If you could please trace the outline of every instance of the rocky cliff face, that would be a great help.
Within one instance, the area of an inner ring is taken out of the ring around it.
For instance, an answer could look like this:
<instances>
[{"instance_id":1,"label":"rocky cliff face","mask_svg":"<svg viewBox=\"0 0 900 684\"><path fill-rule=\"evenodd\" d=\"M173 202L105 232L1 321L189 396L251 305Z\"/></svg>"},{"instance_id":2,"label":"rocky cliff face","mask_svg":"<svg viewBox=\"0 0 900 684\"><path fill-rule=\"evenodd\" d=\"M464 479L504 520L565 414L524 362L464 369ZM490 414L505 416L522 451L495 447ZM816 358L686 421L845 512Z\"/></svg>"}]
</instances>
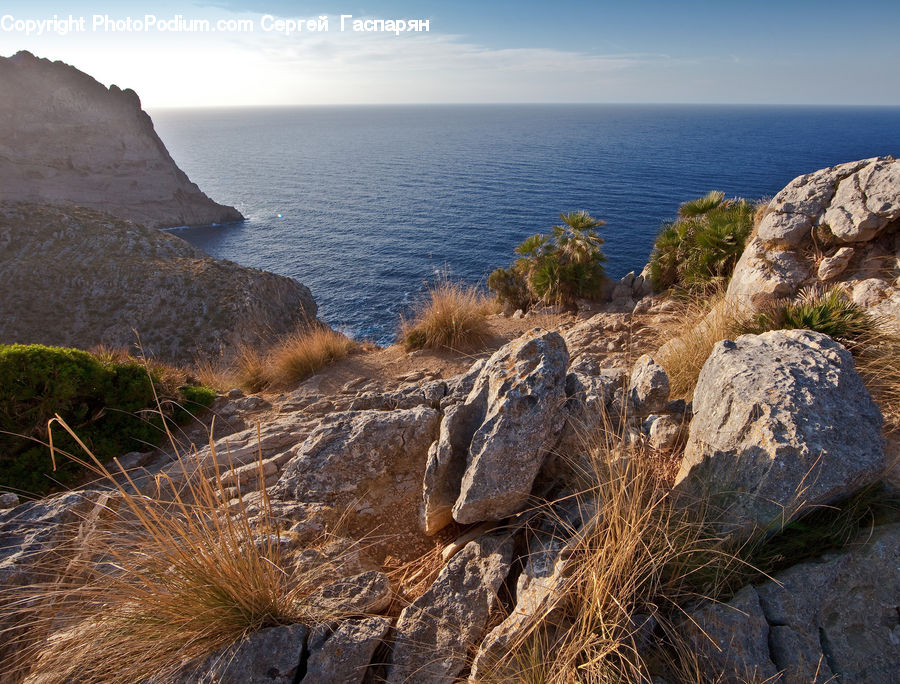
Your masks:
<instances>
[{"instance_id":1,"label":"rocky cliff face","mask_svg":"<svg viewBox=\"0 0 900 684\"><path fill-rule=\"evenodd\" d=\"M20 52L13 57L0 59L0 200L86 206L156 228L238 221L244 219L236 209L213 202L177 167L154 130L151 119L142 109L136 92L103 85L73 67Z\"/></svg>"},{"instance_id":2,"label":"rocky cliff face","mask_svg":"<svg viewBox=\"0 0 900 684\"><path fill-rule=\"evenodd\" d=\"M70 209L0 202L0 342L38 343L86 348L98 344L127 348L136 342L136 330L147 353L167 360L185 361L200 353L215 354L241 343L254 343L269 335L288 332L316 317L316 305L307 287L291 279L212 258L171 234L85 208Z\"/></svg>"}]
</instances>

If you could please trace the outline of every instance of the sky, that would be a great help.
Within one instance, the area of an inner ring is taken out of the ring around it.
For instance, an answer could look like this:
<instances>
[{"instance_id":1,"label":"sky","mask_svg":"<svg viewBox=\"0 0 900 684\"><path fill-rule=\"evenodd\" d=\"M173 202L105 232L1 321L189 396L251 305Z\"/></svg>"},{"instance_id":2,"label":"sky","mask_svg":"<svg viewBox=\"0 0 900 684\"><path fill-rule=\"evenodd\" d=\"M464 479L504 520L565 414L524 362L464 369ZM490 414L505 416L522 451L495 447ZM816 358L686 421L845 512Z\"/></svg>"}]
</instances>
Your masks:
<instances>
[{"instance_id":1,"label":"sky","mask_svg":"<svg viewBox=\"0 0 900 684\"><path fill-rule=\"evenodd\" d=\"M0 3L0 55L9 56L21 49L70 63L104 83L136 89L146 108L216 106L429 103L577 102L900 105L900 3L896 0L860 0L856 3L800 0L719 2L648 0L621 1L523 0L392 1L364 0L265 1L223 0L52 2L9 0ZM428 20L428 31L356 31L352 21L399 20ZM149 15L177 30L192 22L207 21L214 32L134 28ZM86 30L62 33L39 21L70 16ZM308 31L307 19L328 18L328 30ZM300 31L276 30L279 18L301 23ZM342 32L340 15L351 15Z\"/></svg>"}]
</instances>

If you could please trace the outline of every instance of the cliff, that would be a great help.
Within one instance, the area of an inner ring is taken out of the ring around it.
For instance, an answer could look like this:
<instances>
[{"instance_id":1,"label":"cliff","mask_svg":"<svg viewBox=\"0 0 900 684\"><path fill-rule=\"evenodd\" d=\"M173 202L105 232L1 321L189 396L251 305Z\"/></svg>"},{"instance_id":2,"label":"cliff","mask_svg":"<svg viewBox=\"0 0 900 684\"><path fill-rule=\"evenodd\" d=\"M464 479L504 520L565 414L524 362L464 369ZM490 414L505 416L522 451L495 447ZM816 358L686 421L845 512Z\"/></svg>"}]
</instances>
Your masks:
<instances>
[{"instance_id":1,"label":"cliff","mask_svg":"<svg viewBox=\"0 0 900 684\"><path fill-rule=\"evenodd\" d=\"M272 335L282 334L316 318L316 305L307 287L289 278L213 258L173 235L90 209L51 207L20 203L0 203L0 342L37 343L85 348L100 344L127 348L136 341L134 330L139 333L146 352L166 360L187 361L200 353L217 354L243 343L256 343Z\"/></svg>"},{"instance_id":2,"label":"cliff","mask_svg":"<svg viewBox=\"0 0 900 684\"><path fill-rule=\"evenodd\" d=\"M157 134L135 91L112 86L108 89L89 76L69 65L38 58L23 50L10 58L0 58L0 177L0 200L84 206L157 228L238 221L244 218L235 208L214 203L177 167Z\"/></svg>"}]
</instances>

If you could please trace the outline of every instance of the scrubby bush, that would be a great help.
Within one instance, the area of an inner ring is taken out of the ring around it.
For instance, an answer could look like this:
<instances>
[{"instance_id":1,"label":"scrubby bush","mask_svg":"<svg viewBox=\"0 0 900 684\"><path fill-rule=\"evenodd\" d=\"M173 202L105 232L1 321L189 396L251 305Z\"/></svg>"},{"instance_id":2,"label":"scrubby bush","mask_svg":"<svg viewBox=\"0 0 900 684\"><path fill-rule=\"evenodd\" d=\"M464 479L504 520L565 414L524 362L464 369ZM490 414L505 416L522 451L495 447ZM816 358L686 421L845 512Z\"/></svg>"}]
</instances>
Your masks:
<instances>
[{"instance_id":1,"label":"scrubby bush","mask_svg":"<svg viewBox=\"0 0 900 684\"><path fill-rule=\"evenodd\" d=\"M110 354L94 354L74 349L15 344L0 346L0 486L32 493L44 493L52 489L55 481L63 484L74 481L83 471L71 461L59 462L55 473L46 443L48 437L47 422L57 414L76 428L85 444L102 459L160 442L162 421L160 412L144 413L158 406L154 387L160 388L162 413L175 420L187 417L189 411L211 404L215 394L206 389L187 385L168 387L161 380L162 373L132 359ZM66 452L78 447L66 434L54 434L57 447Z\"/></svg>"},{"instance_id":2,"label":"scrubby bush","mask_svg":"<svg viewBox=\"0 0 900 684\"><path fill-rule=\"evenodd\" d=\"M486 340L488 329L485 315L495 310L491 301L480 288L452 282L447 277L441 277L438 282L428 288L424 296L414 305L412 318L401 320L400 338L407 350L423 348L459 350L469 348Z\"/></svg>"},{"instance_id":3,"label":"scrubby bush","mask_svg":"<svg viewBox=\"0 0 900 684\"><path fill-rule=\"evenodd\" d=\"M660 290L671 288L692 291L715 289L727 283L752 231L756 209L753 204L743 199L725 200L723 192L713 191L705 196L681 205L678 220L664 226L655 243L650 262L650 275L655 289Z\"/></svg>"},{"instance_id":4,"label":"scrubby bush","mask_svg":"<svg viewBox=\"0 0 900 684\"><path fill-rule=\"evenodd\" d=\"M603 266L606 258L602 250L603 239L596 232L596 228L606 224L584 211L560 213L563 225L553 226L551 234L537 234L526 239L514 250L521 256L508 268L498 268L489 276L488 286L496 292L499 302L509 308L526 309L538 302L570 306L579 298L595 299L602 296L607 280Z\"/></svg>"}]
</instances>

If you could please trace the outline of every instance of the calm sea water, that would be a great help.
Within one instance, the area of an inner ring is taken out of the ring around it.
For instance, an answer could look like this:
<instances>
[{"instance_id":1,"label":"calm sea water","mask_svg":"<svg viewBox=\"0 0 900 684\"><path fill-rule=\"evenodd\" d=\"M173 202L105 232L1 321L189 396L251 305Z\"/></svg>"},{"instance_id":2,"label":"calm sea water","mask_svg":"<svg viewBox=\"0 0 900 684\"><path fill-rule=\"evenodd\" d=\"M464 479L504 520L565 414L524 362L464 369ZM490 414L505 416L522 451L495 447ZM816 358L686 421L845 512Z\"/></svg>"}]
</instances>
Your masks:
<instances>
[{"instance_id":1,"label":"calm sea water","mask_svg":"<svg viewBox=\"0 0 900 684\"><path fill-rule=\"evenodd\" d=\"M385 342L393 339L399 317L439 270L469 282L482 282L493 268L510 263L513 247L530 234L547 231L558 219L559 212L584 209L605 221L607 269L614 278L642 268L662 222L674 218L679 204L714 189L749 198L770 197L797 175L841 162L885 154L900 155L900 108L844 108L592 105L483 105L463 106L331 107L152 111L157 130L179 166L215 200L234 205L249 219L242 224L181 230L180 236L214 256L293 277L309 286L320 307L320 318L350 334Z\"/></svg>"}]
</instances>

